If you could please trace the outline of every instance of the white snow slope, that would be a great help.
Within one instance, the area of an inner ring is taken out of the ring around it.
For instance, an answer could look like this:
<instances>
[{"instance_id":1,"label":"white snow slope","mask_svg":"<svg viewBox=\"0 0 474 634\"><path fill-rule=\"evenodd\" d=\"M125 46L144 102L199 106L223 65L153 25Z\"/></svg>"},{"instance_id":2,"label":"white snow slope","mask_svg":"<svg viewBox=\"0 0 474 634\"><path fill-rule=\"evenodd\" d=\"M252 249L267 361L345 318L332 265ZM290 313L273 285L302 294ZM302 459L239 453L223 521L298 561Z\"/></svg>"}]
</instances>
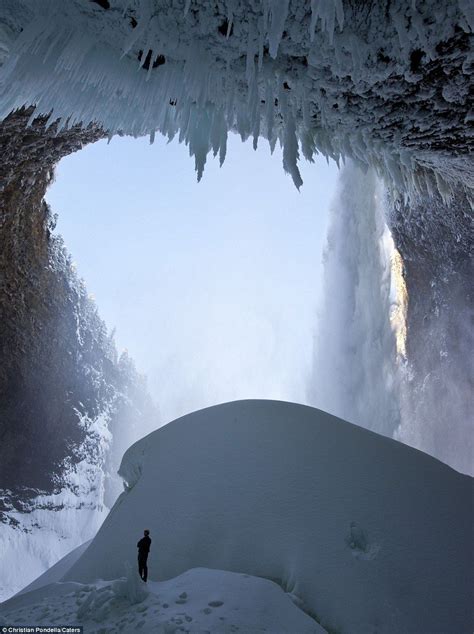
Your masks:
<instances>
[{"instance_id":1,"label":"white snow slope","mask_svg":"<svg viewBox=\"0 0 474 634\"><path fill-rule=\"evenodd\" d=\"M472 509L472 480L425 454L306 406L270 401L241 401L213 407L185 416L141 439L126 451L119 471L128 485L88 548L64 576L63 581L90 583L100 579L112 580L122 577L127 560L135 565L136 543L144 528L149 528L153 542L148 562L152 581L173 578L192 568L215 568L276 580L282 588L300 598L308 611L329 631L357 633L466 634L474 629L470 595L473 586Z\"/></svg>"}]
</instances>

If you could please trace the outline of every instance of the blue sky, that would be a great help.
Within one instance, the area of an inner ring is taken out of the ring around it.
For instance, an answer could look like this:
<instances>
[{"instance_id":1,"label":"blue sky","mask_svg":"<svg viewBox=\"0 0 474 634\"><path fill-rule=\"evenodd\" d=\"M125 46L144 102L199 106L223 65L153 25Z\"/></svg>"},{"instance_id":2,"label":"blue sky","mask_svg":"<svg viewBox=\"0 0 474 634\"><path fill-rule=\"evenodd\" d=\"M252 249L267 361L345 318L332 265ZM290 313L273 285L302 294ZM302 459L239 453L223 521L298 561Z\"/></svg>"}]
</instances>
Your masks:
<instances>
[{"instance_id":1,"label":"blue sky","mask_svg":"<svg viewBox=\"0 0 474 634\"><path fill-rule=\"evenodd\" d=\"M304 184L299 193L282 168L279 147L272 156L264 141L255 152L250 142L242 143L239 137L231 135L225 165L219 169L218 159L209 158L202 181L197 184L193 163L185 146L159 138L151 146L146 139L114 138L109 145L104 140L62 160L57 169L55 181L46 198L59 217L57 232L61 233L109 328L115 327L118 349L127 348L141 371L147 374L150 391L160 405L164 422L189 411L222 401L251 397L305 401L305 381L310 365L313 329L320 290L321 261L326 232L327 212L335 189L338 167L322 158L312 165L303 161L301 168Z\"/></svg>"}]
</instances>

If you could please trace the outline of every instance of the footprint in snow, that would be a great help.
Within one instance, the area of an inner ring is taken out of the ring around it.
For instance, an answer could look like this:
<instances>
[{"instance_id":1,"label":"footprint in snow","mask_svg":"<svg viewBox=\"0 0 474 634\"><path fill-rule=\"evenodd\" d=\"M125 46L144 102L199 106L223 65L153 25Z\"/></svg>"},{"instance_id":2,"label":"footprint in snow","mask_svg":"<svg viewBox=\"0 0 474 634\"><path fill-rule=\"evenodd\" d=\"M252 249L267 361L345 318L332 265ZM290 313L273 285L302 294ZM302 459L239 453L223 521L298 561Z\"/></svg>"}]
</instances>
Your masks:
<instances>
[{"instance_id":1,"label":"footprint in snow","mask_svg":"<svg viewBox=\"0 0 474 634\"><path fill-rule=\"evenodd\" d=\"M379 546L374 543L370 543L366 531L355 522L353 520L350 525L350 529L348 534L345 539L346 544L351 550L354 557L358 559L371 560L375 558L379 550Z\"/></svg>"},{"instance_id":2,"label":"footprint in snow","mask_svg":"<svg viewBox=\"0 0 474 634\"><path fill-rule=\"evenodd\" d=\"M208 603L209 606L214 607L219 607L223 605L223 602L221 601L212 601Z\"/></svg>"}]
</instances>

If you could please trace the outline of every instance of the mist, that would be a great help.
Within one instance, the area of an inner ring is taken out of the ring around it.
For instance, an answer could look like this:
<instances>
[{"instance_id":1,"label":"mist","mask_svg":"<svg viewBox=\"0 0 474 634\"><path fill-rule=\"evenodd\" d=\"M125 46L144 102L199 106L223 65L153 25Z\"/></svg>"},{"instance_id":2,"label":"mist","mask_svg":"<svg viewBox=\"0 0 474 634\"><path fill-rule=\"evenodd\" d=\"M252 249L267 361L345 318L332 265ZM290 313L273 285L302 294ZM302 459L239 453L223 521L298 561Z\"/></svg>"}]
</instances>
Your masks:
<instances>
[{"instance_id":1,"label":"mist","mask_svg":"<svg viewBox=\"0 0 474 634\"><path fill-rule=\"evenodd\" d=\"M322 159L302 165L303 186L300 193L281 171L281 151L278 147L272 157L264 144L255 152L250 144L231 134L228 157L222 169L211 159L201 182L197 182L185 147L159 139L151 147L146 139L114 138L110 144L99 142L61 160L46 198L58 216L57 229L76 261L78 273L82 276L110 330L114 328L119 349L126 348L140 371L147 375L148 387L161 412L162 424L186 413L221 402L245 398L267 398L306 403L306 381L311 367L312 337L316 307L320 298L321 262L329 206L337 178L338 168Z\"/></svg>"}]
</instances>

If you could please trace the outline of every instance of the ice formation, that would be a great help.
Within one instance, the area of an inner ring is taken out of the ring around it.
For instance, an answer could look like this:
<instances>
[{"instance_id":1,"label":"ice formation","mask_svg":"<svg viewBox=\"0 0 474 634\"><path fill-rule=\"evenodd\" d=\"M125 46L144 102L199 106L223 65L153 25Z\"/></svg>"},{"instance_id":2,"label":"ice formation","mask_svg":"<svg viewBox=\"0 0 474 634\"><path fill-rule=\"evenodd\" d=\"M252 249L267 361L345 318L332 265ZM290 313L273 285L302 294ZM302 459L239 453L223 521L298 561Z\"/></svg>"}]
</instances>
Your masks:
<instances>
[{"instance_id":1,"label":"ice formation","mask_svg":"<svg viewBox=\"0 0 474 634\"><path fill-rule=\"evenodd\" d=\"M136 542L145 526L151 530L152 544L149 560L149 577L153 582L174 578L195 567L220 569L273 579L328 630L354 634L416 632L469 632L473 625L469 592L472 585L472 478L460 474L427 455L309 407L274 401L239 401L201 410L170 423L135 443L124 455L120 472L127 486L92 542L63 576L61 581L95 585L97 579L114 580L123 576L125 560L136 561ZM20 599L34 603L27 593Z\"/></svg>"},{"instance_id":2,"label":"ice formation","mask_svg":"<svg viewBox=\"0 0 474 634\"><path fill-rule=\"evenodd\" d=\"M66 3L55 0L5 0L0 15L0 85L0 119L15 109L28 104L66 126L99 121L110 134L155 135L155 131L187 143L200 179L209 151L225 160L227 132L235 129L242 137L267 138L271 146L282 143L284 169L289 172L298 188L301 184L298 162L300 151L308 161L319 152L338 161L347 156L365 167L370 165L403 192L429 192L437 190L448 197L453 183L460 180L466 188L473 187L472 170L468 155L473 137L458 133L469 120L469 73L474 59L468 42L473 24L472 6L464 0L352 3L341 0L219 0L213 4L204 0L183 0L171 3L160 0L111 0L105 3L76 0Z\"/></svg>"},{"instance_id":3,"label":"ice formation","mask_svg":"<svg viewBox=\"0 0 474 634\"><path fill-rule=\"evenodd\" d=\"M392 436L400 423L400 410L398 384L397 339L390 318L392 309L397 306L397 299L392 288L391 254L387 248L388 230L385 218L385 190L373 171L365 175L350 163L341 172L337 193L332 207L326 247L324 255L324 297L317 319L313 368L308 391L309 402L318 408L387 436ZM403 320L397 327L404 328Z\"/></svg>"}]
</instances>

